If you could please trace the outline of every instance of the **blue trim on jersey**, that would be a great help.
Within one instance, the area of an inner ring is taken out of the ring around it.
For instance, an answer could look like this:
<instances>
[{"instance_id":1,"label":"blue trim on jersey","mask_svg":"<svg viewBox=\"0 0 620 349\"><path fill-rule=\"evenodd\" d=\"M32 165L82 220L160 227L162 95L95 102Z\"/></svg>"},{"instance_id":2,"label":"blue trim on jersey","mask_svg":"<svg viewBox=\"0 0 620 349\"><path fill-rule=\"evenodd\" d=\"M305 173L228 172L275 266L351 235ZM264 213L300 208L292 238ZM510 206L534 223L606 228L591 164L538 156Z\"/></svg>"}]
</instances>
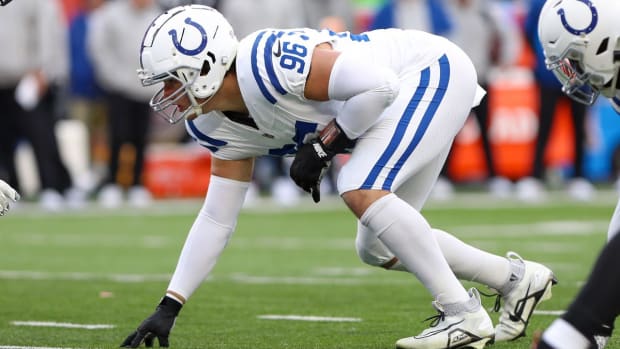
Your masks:
<instances>
[{"instance_id":1,"label":"blue trim on jersey","mask_svg":"<svg viewBox=\"0 0 620 349\"><path fill-rule=\"evenodd\" d=\"M262 31L256 38L253 45L251 55L251 66L253 75L256 82L260 90L263 95L271 104L275 104L277 101L274 96L270 93L261 78L260 75L257 64L258 48L260 42L266 31Z\"/></svg>"},{"instance_id":2,"label":"blue trim on jersey","mask_svg":"<svg viewBox=\"0 0 620 349\"><path fill-rule=\"evenodd\" d=\"M388 175L382 187L383 190L390 190L394 180L404 163L410 156L421 140L435 114L445 95L450 77L450 64L448 58L444 55L439 59L440 71L439 85L435 92L435 93L429 106L425 112L410 144L391 170Z\"/></svg>"},{"instance_id":3,"label":"blue trim on jersey","mask_svg":"<svg viewBox=\"0 0 620 349\"><path fill-rule=\"evenodd\" d=\"M221 146L227 145L228 142L210 137L200 131L192 120L187 120L187 124L194 135L196 139L211 144L211 146L202 144L200 144L207 148L213 152L217 152Z\"/></svg>"},{"instance_id":4,"label":"blue trim on jersey","mask_svg":"<svg viewBox=\"0 0 620 349\"><path fill-rule=\"evenodd\" d=\"M379 174L393 155L401 142L415 112L429 85L430 79L430 66L421 72L420 82L413 96L410 100L401 117L398 125L387 148L373 167L360 189L371 189L378 178ZM422 138L428 127L435 113L445 94L450 76L449 61L445 55L439 59L440 69L440 76L439 85L428 108L423 116L420 124L411 142L388 175L382 187L383 190L390 190L394 179L403 164L409 157Z\"/></svg>"},{"instance_id":5,"label":"blue trim on jersey","mask_svg":"<svg viewBox=\"0 0 620 349\"><path fill-rule=\"evenodd\" d=\"M277 39L281 37L285 32L280 32L277 34L271 34L267 40L265 45L264 54L264 59L266 71L269 79L274 88L282 95L287 94L287 91L283 88L278 79L273 65L273 47ZM282 49L280 45L279 50L281 55Z\"/></svg>"}]
</instances>

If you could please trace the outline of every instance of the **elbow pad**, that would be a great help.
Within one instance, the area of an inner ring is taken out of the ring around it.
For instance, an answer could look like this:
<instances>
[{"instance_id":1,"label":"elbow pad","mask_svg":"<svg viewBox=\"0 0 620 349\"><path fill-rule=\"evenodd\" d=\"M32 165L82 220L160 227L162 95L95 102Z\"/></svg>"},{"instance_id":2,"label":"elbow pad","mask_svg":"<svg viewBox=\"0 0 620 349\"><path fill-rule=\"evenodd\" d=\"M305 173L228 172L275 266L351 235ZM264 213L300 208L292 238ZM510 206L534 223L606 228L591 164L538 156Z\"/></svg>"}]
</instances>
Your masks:
<instances>
[{"instance_id":1,"label":"elbow pad","mask_svg":"<svg viewBox=\"0 0 620 349\"><path fill-rule=\"evenodd\" d=\"M330 77L328 93L330 99L345 101L342 109L336 119L339 125L348 138L355 139L359 137L375 123L383 112L394 100L398 94L400 84L399 79L394 71L386 67L372 64L369 60L361 59L352 52L342 52L335 62Z\"/></svg>"}]
</instances>

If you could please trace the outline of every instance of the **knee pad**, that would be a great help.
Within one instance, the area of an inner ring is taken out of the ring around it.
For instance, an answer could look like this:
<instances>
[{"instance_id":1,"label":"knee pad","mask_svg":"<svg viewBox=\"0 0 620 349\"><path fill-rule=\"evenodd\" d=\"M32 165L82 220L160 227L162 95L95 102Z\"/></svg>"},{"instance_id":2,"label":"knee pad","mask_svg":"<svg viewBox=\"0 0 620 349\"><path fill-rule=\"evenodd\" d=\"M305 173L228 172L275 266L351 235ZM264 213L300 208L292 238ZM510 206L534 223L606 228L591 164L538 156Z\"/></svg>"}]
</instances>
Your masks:
<instances>
[{"instance_id":1,"label":"knee pad","mask_svg":"<svg viewBox=\"0 0 620 349\"><path fill-rule=\"evenodd\" d=\"M356 250L359 257L363 262L369 265L379 267L383 266L394 258L394 256L376 236L371 230L361 224L358 224L358 231L356 239Z\"/></svg>"}]
</instances>

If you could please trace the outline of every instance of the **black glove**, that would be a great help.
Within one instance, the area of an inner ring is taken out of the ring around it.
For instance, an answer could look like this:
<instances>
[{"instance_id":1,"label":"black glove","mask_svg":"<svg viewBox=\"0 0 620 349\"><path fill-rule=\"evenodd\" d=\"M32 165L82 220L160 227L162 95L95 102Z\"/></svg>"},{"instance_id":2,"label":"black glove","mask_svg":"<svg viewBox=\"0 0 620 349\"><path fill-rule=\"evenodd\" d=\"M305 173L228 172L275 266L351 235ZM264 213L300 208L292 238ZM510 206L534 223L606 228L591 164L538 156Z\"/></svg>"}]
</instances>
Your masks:
<instances>
[{"instance_id":1,"label":"black glove","mask_svg":"<svg viewBox=\"0 0 620 349\"><path fill-rule=\"evenodd\" d=\"M143 341L146 347L153 347L154 338L157 337L160 347L169 347L169 342L168 338L177 317L183 305L177 301L167 296L165 296L158 305L154 313L144 320L134 332L127 337L121 345L121 347L132 348L138 348Z\"/></svg>"},{"instance_id":2,"label":"black glove","mask_svg":"<svg viewBox=\"0 0 620 349\"><path fill-rule=\"evenodd\" d=\"M322 142L318 139L314 139L309 143L302 145L299 149L290 168L290 175L296 184L305 191L311 194L314 202L317 203L320 201L320 191L319 189L321 180L330 164L330 160L335 154L328 150Z\"/></svg>"},{"instance_id":3,"label":"black glove","mask_svg":"<svg viewBox=\"0 0 620 349\"><path fill-rule=\"evenodd\" d=\"M320 202L320 183L331 162L331 160L336 154L348 152L355 144L354 140L349 139L336 122L332 120L321 133L319 137L300 147L297 152L290 168L290 175L296 184L305 191L311 193L314 203Z\"/></svg>"},{"instance_id":4,"label":"black glove","mask_svg":"<svg viewBox=\"0 0 620 349\"><path fill-rule=\"evenodd\" d=\"M8 3L12 1L13 0L0 0L0 6L4 6L8 4Z\"/></svg>"}]
</instances>

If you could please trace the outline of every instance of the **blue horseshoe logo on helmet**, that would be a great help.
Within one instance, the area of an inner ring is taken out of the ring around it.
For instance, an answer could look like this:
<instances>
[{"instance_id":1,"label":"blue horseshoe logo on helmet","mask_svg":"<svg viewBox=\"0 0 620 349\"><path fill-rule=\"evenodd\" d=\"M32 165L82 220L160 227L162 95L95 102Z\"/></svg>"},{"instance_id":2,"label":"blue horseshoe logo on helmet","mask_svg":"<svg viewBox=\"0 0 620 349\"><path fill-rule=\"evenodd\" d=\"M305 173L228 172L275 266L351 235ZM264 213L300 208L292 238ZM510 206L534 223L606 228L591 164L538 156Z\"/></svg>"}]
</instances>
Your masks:
<instances>
[{"instance_id":1,"label":"blue horseshoe logo on helmet","mask_svg":"<svg viewBox=\"0 0 620 349\"><path fill-rule=\"evenodd\" d=\"M581 29L577 29L573 27L567 22L564 9L559 9L557 12L561 19L562 24L568 32L574 35L588 34L593 31L597 24L598 20L598 12L590 0L576 0L582 2L587 5L591 13L592 18L590 24L585 27Z\"/></svg>"},{"instance_id":2,"label":"blue horseshoe logo on helmet","mask_svg":"<svg viewBox=\"0 0 620 349\"><path fill-rule=\"evenodd\" d=\"M178 41L177 32L175 29L169 31L168 33L171 37L174 45L176 49L177 49L182 53L189 56L193 56L198 54L204 50L207 44L207 37L205 29L201 25L196 22L192 21L193 20L189 17L185 19L185 23L194 27L200 32L201 36L201 42L197 48L193 49L188 49L182 46L180 42Z\"/></svg>"}]
</instances>

